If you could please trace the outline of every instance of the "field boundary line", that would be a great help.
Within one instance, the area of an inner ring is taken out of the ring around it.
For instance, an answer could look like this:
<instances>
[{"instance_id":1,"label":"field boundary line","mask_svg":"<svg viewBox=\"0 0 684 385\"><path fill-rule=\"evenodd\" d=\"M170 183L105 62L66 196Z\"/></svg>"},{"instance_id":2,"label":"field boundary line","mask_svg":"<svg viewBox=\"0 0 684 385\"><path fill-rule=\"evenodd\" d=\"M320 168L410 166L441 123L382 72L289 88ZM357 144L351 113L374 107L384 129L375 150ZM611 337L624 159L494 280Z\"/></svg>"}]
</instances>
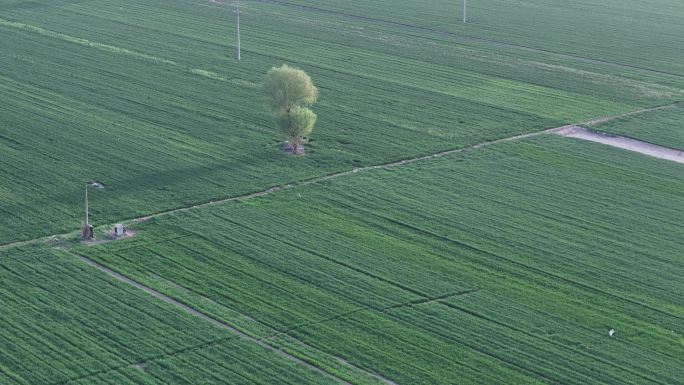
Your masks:
<instances>
[{"instance_id":1,"label":"field boundary line","mask_svg":"<svg viewBox=\"0 0 684 385\"><path fill-rule=\"evenodd\" d=\"M456 297L459 297L477 292L481 290L478 287L473 289L469 289L456 292L445 293L438 295L417 300L409 301L385 307L377 311L384 312L399 308L420 305L428 304Z\"/></svg>"},{"instance_id":2,"label":"field boundary line","mask_svg":"<svg viewBox=\"0 0 684 385\"><path fill-rule=\"evenodd\" d=\"M612 116L607 116L558 127L548 128L526 133L501 138L470 145L444 150L426 155L355 168L314 177L298 181L294 181L271 186L266 189L217 199L202 203L162 211L134 218L122 219L116 222L129 225L176 213L214 206L233 201L247 200L298 187L306 186L352 174L379 169L388 169L414 163L443 157L453 154L486 147L504 142L518 140L541 135L547 133L555 133L568 127L595 124L615 120L620 118L672 107L684 102L679 100L663 105L646 108ZM78 230L68 232L55 234L24 240L0 244L0 251L61 237L75 236ZM98 228L108 227L112 224L98 226Z\"/></svg>"},{"instance_id":3,"label":"field boundary line","mask_svg":"<svg viewBox=\"0 0 684 385\"><path fill-rule=\"evenodd\" d=\"M299 364L319 374L345 385L353 385L353 384L309 362L275 347L265 342L263 338L255 338L224 322L205 313L191 307L182 302L175 299L109 268L84 255L70 251L66 252L78 258L85 263L98 270L105 273L118 280L139 289L192 315L209 322L215 326L229 331L242 338L269 350L289 360ZM363 369L349 363L345 363L346 365L369 375L389 385L398 385L394 382L364 369Z\"/></svg>"},{"instance_id":4,"label":"field boundary line","mask_svg":"<svg viewBox=\"0 0 684 385\"><path fill-rule=\"evenodd\" d=\"M535 47L522 44L510 43L494 39L445 30L402 22L354 14L308 5L292 3L286 0L257 0L261 2L276 4L287 7L300 9L306 11L346 17L354 19L413 29L413 30L430 32L448 36L457 37L470 40L490 43L506 47L554 55L579 61L589 63L606 65L619 68L638 70L676 77L684 77L684 75L651 68L627 64L589 57L569 54L542 48Z\"/></svg>"},{"instance_id":5,"label":"field boundary line","mask_svg":"<svg viewBox=\"0 0 684 385\"><path fill-rule=\"evenodd\" d=\"M673 108L683 103L682 101L674 101L674 102L667 104L635 111L625 113L608 117L604 117L598 118L581 123L577 124L578 125L592 126L606 122L620 119L626 117L647 113L660 110Z\"/></svg>"}]
</instances>

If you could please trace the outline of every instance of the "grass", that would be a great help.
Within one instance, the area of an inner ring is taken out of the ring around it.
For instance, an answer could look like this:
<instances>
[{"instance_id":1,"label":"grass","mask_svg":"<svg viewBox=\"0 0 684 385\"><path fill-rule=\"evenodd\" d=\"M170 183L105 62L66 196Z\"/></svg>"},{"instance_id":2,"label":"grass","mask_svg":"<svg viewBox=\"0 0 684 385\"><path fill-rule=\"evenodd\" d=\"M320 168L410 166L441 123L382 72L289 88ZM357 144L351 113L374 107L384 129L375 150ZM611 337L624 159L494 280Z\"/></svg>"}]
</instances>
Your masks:
<instances>
[{"instance_id":1,"label":"grass","mask_svg":"<svg viewBox=\"0 0 684 385\"><path fill-rule=\"evenodd\" d=\"M593 127L599 130L616 134L676 149L684 150L684 109L684 105L679 104L672 107L654 111L634 116L630 116L616 120L600 124Z\"/></svg>"},{"instance_id":2,"label":"grass","mask_svg":"<svg viewBox=\"0 0 684 385\"><path fill-rule=\"evenodd\" d=\"M83 184L96 180L109 188L91 192L94 223L101 224L240 194L342 170L414 156L670 102L682 97L681 85L666 75L638 73L480 42L460 41L433 33L322 14L272 3L249 3L244 7L243 62L232 60L232 27L226 25L227 10L218 5L185 0L163 1L55 1L48 3L30 3L2 0L0 26L4 38L0 43L0 94L5 102L0 117L0 214L0 244L74 230L79 227ZM320 119L306 157L294 158L278 153L279 137L263 104L258 85L268 68L286 62L307 69L321 90L321 100L316 109Z\"/></svg>"},{"instance_id":3,"label":"grass","mask_svg":"<svg viewBox=\"0 0 684 385\"><path fill-rule=\"evenodd\" d=\"M101 262L238 327L245 332L326 367L336 357L400 383L448 384L457 376L462 383L509 383L619 384L674 383L681 377L684 305L678 295L684 288L678 278L683 272L678 257L680 250L683 171L678 165L590 143L548 135L494 146L389 170L376 170L246 201L191 211L139 224L136 238L81 250ZM153 275L182 286L184 290L161 284ZM606 334L610 327L619 331L615 339Z\"/></svg>"}]
</instances>

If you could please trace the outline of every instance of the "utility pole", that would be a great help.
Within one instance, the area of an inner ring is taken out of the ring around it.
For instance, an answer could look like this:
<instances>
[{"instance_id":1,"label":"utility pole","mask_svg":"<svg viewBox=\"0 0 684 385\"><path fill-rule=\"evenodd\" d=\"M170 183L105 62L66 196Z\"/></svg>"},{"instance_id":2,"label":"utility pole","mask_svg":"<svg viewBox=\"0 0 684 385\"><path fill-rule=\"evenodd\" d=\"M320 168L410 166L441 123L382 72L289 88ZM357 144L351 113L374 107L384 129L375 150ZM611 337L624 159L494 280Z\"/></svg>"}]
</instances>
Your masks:
<instances>
[{"instance_id":1,"label":"utility pole","mask_svg":"<svg viewBox=\"0 0 684 385\"><path fill-rule=\"evenodd\" d=\"M240 13L239 2L238 0L235 12L236 16L237 32L237 60L241 60L240 31Z\"/></svg>"},{"instance_id":2,"label":"utility pole","mask_svg":"<svg viewBox=\"0 0 684 385\"><path fill-rule=\"evenodd\" d=\"M89 223L89 217L88 198L88 186L86 183L85 188L85 202L84 200L85 206L85 225L86 227Z\"/></svg>"},{"instance_id":3,"label":"utility pole","mask_svg":"<svg viewBox=\"0 0 684 385\"><path fill-rule=\"evenodd\" d=\"M466 23L467 9L467 0L463 0L463 23Z\"/></svg>"},{"instance_id":4,"label":"utility pole","mask_svg":"<svg viewBox=\"0 0 684 385\"><path fill-rule=\"evenodd\" d=\"M84 240L91 240L93 237L93 227L89 222L89 218L88 195L88 186L86 183L85 188L84 202L85 210L85 222L83 228L83 233L82 235Z\"/></svg>"}]
</instances>

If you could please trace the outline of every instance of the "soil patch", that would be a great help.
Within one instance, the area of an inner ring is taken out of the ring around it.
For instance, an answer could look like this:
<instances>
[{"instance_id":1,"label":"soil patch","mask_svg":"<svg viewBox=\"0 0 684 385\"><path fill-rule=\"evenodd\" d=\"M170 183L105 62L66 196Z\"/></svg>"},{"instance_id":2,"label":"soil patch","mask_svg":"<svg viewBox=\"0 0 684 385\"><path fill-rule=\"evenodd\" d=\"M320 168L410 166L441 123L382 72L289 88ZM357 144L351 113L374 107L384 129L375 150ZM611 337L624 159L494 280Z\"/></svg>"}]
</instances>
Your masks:
<instances>
[{"instance_id":1,"label":"soil patch","mask_svg":"<svg viewBox=\"0 0 684 385\"><path fill-rule=\"evenodd\" d=\"M684 151L668 148L626 137L619 136L605 132L588 129L574 125L570 125L553 130L558 135L586 140L604 144L636 152L658 158L672 161L680 163L684 163Z\"/></svg>"},{"instance_id":2,"label":"soil patch","mask_svg":"<svg viewBox=\"0 0 684 385\"><path fill-rule=\"evenodd\" d=\"M280 145L280 150L287 153L292 153L298 155L302 155L306 152L305 151L304 145L298 145L296 148L293 146L288 142L285 142Z\"/></svg>"}]
</instances>

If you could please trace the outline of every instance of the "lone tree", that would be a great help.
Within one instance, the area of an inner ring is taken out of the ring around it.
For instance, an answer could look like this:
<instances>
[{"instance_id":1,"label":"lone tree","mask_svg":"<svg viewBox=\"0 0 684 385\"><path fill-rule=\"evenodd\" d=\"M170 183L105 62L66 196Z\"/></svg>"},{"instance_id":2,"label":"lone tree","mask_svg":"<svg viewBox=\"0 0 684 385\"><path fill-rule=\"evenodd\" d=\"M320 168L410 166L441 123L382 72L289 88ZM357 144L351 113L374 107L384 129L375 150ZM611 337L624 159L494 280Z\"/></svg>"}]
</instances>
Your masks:
<instances>
[{"instance_id":1,"label":"lone tree","mask_svg":"<svg viewBox=\"0 0 684 385\"><path fill-rule=\"evenodd\" d=\"M264 84L264 92L268 96L270 106L276 118L277 125L283 132L287 140L286 148L296 154L302 154L304 150L304 145L316 122L316 115L309 107L317 101L318 91L307 74L303 70L283 64L279 67L274 67L267 73Z\"/></svg>"}]
</instances>

